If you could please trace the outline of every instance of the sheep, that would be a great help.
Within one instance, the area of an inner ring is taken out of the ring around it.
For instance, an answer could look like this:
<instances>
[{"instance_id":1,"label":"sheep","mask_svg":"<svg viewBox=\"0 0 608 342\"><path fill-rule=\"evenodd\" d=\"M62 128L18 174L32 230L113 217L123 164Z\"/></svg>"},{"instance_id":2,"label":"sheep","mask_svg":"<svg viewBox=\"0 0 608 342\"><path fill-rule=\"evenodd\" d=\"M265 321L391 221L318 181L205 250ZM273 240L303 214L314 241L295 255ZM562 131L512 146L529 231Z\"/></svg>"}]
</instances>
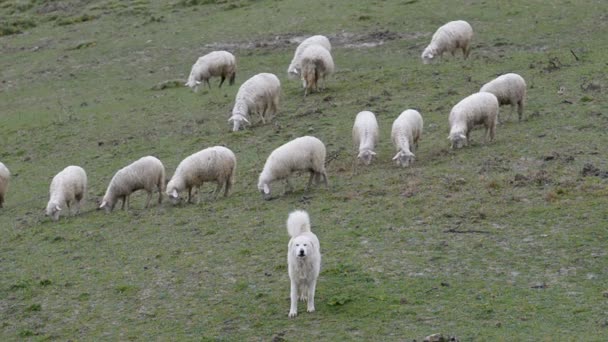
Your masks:
<instances>
[{"instance_id":1,"label":"sheep","mask_svg":"<svg viewBox=\"0 0 608 342\"><path fill-rule=\"evenodd\" d=\"M451 21L440 27L437 30L433 35L430 43L424 50L421 56L424 64L429 64L437 55L442 56L445 51L450 52L453 57L455 50L462 49L465 60L469 56L471 45L471 41L473 37L473 30L469 23L460 19L456 21Z\"/></svg>"},{"instance_id":2,"label":"sheep","mask_svg":"<svg viewBox=\"0 0 608 342\"><path fill-rule=\"evenodd\" d=\"M191 203L192 199L192 188L197 187L200 193L200 187L204 182L213 181L217 181L217 187L214 194L216 197L224 185L225 187L224 196L228 196L230 190L234 182L237 164L235 155L230 149L220 146L216 146L202 150L187 157L179 164L173 176L167 185L167 195L176 203L179 199L179 192L188 189L188 202ZM198 204L200 200L200 194L197 202Z\"/></svg>"},{"instance_id":3,"label":"sheep","mask_svg":"<svg viewBox=\"0 0 608 342\"><path fill-rule=\"evenodd\" d=\"M165 169L161 161L152 156L146 156L117 171L111 180L99 208L103 208L107 212L111 212L119 199L123 200L121 209L125 210L125 204L128 211L129 207L129 198L132 193L143 188L148 194L145 207L149 206L153 191L156 187L159 192L158 204L162 203L162 193L164 189L165 181Z\"/></svg>"},{"instance_id":4,"label":"sheep","mask_svg":"<svg viewBox=\"0 0 608 342\"><path fill-rule=\"evenodd\" d=\"M229 85L233 85L235 80L236 70L236 60L233 54L226 51L213 51L199 58L192 67L189 77L185 85L197 92L200 84L205 81L211 90L209 79L212 77L222 77L219 86L220 88L227 77L229 80Z\"/></svg>"},{"instance_id":5,"label":"sheep","mask_svg":"<svg viewBox=\"0 0 608 342\"><path fill-rule=\"evenodd\" d=\"M267 112L271 118L275 115L278 109L281 90L281 85L279 80L276 75L269 73L261 73L252 77L242 84L237 93L234 106L232 112L232 116L227 120L233 123L233 131L238 131L243 123L250 124L249 118L251 113L257 113L260 117L262 123L266 123L266 118Z\"/></svg>"},{"instance_id":6,"label":"sheep","mask_svg":"<svg viewBox=\"0 0 608 342\"><path fill-rule=\"evenodd\" d=\"M498 77L482 86L479 92L488 92L494 94L497 98L500 105L509 104L511 105L511 112L513 112L515 105L517 105L518 117L518 121L521 121L526 97L526 84L524 79L520 75L513 73L508 73Z\"/></svg>"},{"instance_id":7,"label":"sheep","mask_svg":"<svg viewBox=\"0 0 608 342\"><path fill-rule=\"evenodd\" d=\"M399 116L393 123L391 133L391 139L398 153L392 158L398 166L406 167L412 164L415 159L414 151L418 148L418 143L421 137L423 130L423 120L421 115L417 110L409 109L402 112Z\"/></svg>"},{"instance_id":8,"label":"sheep","mask_svg":"<svg viewBox=\"0 0 608 342\"><path fill-rule=\"evenodd\" d=\"M322 46L317 44L309 45L302 53L301 58L301 77L305 91L304 93L305 97L309 92L316 91L319 84L322 80L324 85L326 77L330 75L334 72L334 63L330 52Z\"/></svg>"},{"instance_id":9,"label":"sheep","mask_svg":"<svg viewBox=\"0 0 608 342\"><path fill-rule=\"evenodd\" d=\"M316 35L306 39L300 43L295 52L292 60L287 70L289 79L297 79L301 72L301 68L302 54L305 49L311 45L319 45L323 47L328 51L331 51L331 44L328 38L324 36L320 35Z\"/></svg>"},{"instance_id":10,"label":"sheep","mask_svg":"<svg viewBox=\"0 0 608 342\"><path fill-rule=\"evenodd\" d=\"M1 162L0 163L0 208L2 208L7 190L8 190L8 186L10 177L10 172L8 168Z\"/></svg>"},{"instance_id":11,"label":"sheep","mask_svg":"<svg viewBox=\"0 0 608 342\"><path fill-rule=\"evenodd\" d=\"M46 209L46 215L51 217L56 222L59 218L60 213L66 205L68 209L71 213L71 205L73 202L76 206L75 214L79 213L85 197L87 186L87 176L85 171L82 167L76 166L68 166L54 176L51 183L49 192L50 196Z\"/></svg>"},{"instance_id":12,"label":"sheep","mask_svg":"<svg viewBox=\"0 0 608 342\"><path fill-rule=\"evenodd\" d=\"M485 129L486 140L493 141L495 137L495 132L499 108L498 100L495 95L487 92L479 92L471 95L465 98L455 105L450 112L449 119L450 132L448 138L451 142L451 148L460 148L467 145L470 138L470 134L473 128L477 125L484 125Z\"/></svg>"},{"instance_id":13,"label":"sheep","mask_svg":"<svg viewBox=\"0 0 608 342\"><path fill-rule=\"evenodd\" d=\"M308 190L314 178L316 184L319 184L322 178L326 188L328 187L327 175L325 168L325 163L326 149L324 144L317 138L310 136L305 136L294 139L277 148L270 154L265 163L263 170L259 176L258 189L262 194L265 200L269 200L271 193L270 183L276 180L285 179L288 192L294 189L289 180L289 176L295 171L310 171L310 176L306 190Z\"/></svg>"},{"instance_id":14,"label":"sheep","mask_svg":"<svg viewBox=\"0 0 608 342\"><path fill-rule=\"evenodd\" d=\"M356 117L352 132L353 143L358 149L357 159L365 165L369 165L376 154L374 150L379 138L379 130L377 121L374 113L367 111L359 112Z\"/></svg>"}]
</instances>

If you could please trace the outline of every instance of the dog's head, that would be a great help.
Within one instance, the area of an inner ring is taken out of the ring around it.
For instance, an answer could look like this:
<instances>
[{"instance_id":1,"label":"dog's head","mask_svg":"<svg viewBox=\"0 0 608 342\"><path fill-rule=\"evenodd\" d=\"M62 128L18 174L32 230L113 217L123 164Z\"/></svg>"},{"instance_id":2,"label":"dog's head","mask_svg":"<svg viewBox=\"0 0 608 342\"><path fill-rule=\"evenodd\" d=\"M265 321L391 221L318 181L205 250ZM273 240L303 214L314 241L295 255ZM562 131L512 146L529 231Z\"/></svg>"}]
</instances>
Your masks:
<instances>
[{"instance_id":1,"label":"dog's head","mask_svg":"<svg viewBox=\"0 0 608 342\"><path fill-rule=\"evenodd\" d=\"M314 242L309 237L305 236L295 236L291 241L290 247L290 251L294 257L303 258L310 256L313 252L315 248Z\"/></svg>"}]
</instances>

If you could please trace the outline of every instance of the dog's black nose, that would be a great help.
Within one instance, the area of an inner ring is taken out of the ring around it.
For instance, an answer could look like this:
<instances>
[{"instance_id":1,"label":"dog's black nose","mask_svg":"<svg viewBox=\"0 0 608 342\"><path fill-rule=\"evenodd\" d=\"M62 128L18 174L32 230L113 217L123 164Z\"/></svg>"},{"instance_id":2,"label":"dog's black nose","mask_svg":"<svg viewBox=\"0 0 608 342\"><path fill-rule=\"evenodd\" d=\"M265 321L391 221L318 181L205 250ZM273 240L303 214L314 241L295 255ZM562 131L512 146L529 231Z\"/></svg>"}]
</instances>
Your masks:
<instances>
[{"instance_id":1,"label":"dog's black nose","mask_svg":"<svg viewBox=\"0 0 608 342\"><path fill-rule=\"evenodd\" d=\"M298 256L302 257L306 255L305 254L303 250L300 251Z\"/></svg>"}]
</instances>

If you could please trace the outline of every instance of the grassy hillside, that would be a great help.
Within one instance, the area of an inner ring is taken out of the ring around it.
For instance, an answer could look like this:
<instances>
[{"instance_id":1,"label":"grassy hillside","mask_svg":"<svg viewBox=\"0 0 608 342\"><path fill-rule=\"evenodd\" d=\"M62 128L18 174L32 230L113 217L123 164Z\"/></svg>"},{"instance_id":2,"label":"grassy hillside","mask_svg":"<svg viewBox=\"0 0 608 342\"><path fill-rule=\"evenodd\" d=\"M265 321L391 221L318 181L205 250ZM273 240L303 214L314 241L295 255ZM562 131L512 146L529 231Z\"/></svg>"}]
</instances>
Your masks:
<instances>
[{"instance_id":1,"label":"grassy hillside","mask_svg":"<svg viewBox=\"0 0 608 342\"><path fill-rule=\"evenodd\" d=\"M6 202L0 213L0 334L3 340L223 340L326 341L355 340L418 341L433 333L455 336L462 341L580 340L601 342L608 334L608 267L606 225L608 218L608 145L607 64L608 5L607 1L410 1L185 0L81 1L5 0L0 5L0 157L13 174ZM227 145L238 157L238 172L234 192L227 198L211 199L212 184L205 186L200 204L163 205L143 210L145 194L133 194L130 211L95 211L115 170L147 154L162 159L170 176L184 156L213 145ZM507 71L521 74L528 82L528 103L521 123L508 107L502 107L496 142L484 144L482 130L473 132L471 146L455 151L449 149L447 117L452 106L492 78ZM286 260L288 236L284 225L289 212L297 207L308 211L322 247L323 265L317 288L317 312L288 319L289 289ZM255 186L268 153L282 144L301 135L314 135L326 143L330 187L304 191L307 174L293 179L297 191L283 195L283 184L274 185L275 200L263 201ZM258 72L274 72L282 81L281 111L272 122L232 134L227 119L239 85ZM299 82L286 79L286 70L299 39L321 33L331 39L336 69L325 91L304 97ZM89 188L85 213L53 222L43 214L51 178L67 165L80 165L88 172ZM228 49L238 57L237 85L222 87L195 93L182 86L153 90L176 79L183 83L197 57L216 49ZM470 59L448 55L435 65L422 65L420 55L437 26L454 19L467 19L476 31ZM424 132L413 168L401 169L394 166L390 130L393 120L406 108L416 108L424 115ZM378 158L370 166L353 168L352 125L357 112L371 109L377 116L381 131Z\"/></svg>"}]
</instances>

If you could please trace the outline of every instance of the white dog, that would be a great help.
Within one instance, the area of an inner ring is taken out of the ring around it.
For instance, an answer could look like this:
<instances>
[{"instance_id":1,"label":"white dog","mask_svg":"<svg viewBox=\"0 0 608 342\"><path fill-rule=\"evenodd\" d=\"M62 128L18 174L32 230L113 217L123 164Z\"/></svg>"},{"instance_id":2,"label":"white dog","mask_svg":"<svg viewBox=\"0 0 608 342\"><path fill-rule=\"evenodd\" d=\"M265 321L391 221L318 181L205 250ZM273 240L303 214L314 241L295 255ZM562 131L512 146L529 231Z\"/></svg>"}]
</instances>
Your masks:
<instances>
[{"instance_id":1,"label":"white dog","mask_svg":"<svg viewBox=\"0 0 608 342\"><path fill-rule=\"evenodd\" d=\"M288 270L291 283L291 305L289 313L289 317L293 317L297 316L297 305L298 300L307 301L307 311L311 312L315 311L314 303L315 289L317 280L320 270L321 262L320 245L317 236L311 232L309 216L306 211L297 210L289 214L287 222L287 229L291 238L288 245Z\"/></svg>"}]
</instances>

